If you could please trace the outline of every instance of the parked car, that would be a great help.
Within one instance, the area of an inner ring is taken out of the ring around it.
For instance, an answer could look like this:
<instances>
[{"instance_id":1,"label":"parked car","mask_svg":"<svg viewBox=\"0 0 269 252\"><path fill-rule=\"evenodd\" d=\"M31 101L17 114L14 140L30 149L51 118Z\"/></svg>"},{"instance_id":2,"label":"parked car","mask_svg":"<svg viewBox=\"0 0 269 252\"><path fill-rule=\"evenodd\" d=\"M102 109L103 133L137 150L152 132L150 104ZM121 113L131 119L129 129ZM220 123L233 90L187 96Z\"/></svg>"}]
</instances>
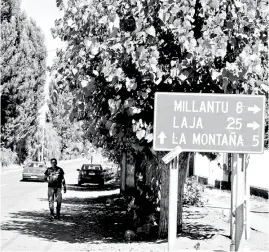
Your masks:
<instances>
[{"instance_id":1,"label":"parked car","mask_svg":"<svg viewBox=\"0 0 269 252\"><path fill-rule=\"evenodd\" d=\"M115 174L110 167L105 167L104 171L104 175L105 181L107 181L112 180L115 176Z\"/></svg>"},{"instance_id":2,"label":"parked car","mask_svg":"<svg viewBox=\"0 0 269 252\"><path fill-rule=\"evenodd\" d=\"M22 180L33 180L42 181L46 181L46 179L44 173L45 172L47 168L45 164L42 162L35 162L33 161L28 163L24 166L23 167L22 176Z\"/></svg>"},{"instance_id":3,"label":"parked car","mask_svg":"<svg viewBox=\"0 0 269 252\"><path fill-rule=\"evenodd\" d=\"M96 183L103 187L104 183L104 172L102 166L99 164L83 164L81 168L76 170L79 172L78 179L78 185L82 185L84 183Z\"/></svg>"}]
</instances>

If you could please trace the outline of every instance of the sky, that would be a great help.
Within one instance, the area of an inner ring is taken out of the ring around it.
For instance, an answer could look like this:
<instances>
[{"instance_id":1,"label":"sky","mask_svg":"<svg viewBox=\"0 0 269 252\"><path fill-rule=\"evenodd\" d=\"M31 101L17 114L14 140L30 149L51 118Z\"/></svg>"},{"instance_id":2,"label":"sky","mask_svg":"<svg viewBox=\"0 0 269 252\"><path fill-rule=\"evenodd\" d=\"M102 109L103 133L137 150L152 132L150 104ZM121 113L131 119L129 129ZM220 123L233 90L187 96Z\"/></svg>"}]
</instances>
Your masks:
<instances>
[{"instance_id":1,"label":"sky","mask_svg":"<svg viewBox=\"0 0 269 252\"><path fill-rule=\"evenodd\" d=\"M52 66L53 59L56 55L56 48L62 48L65 44L59 39L53 39L51 32L51 27L54 27L54 20L61 17L61 13L56 6L56 0L22 0L21 5L21 9L26 12L27 16L33 18L41 29L45 37L45 43L47 50L47 66ZM45 115L48 108L47 103L45 100L45 104L40 108L39 121L41 125L45 126ZM48 72L47 74L46 83L44 87L44 92L46 100L47 99L49 95L49 87L50 77Z\"/></svg>"},{"instance_id":2,"label":"sky","mask_svg":"<svg viewBox=\"0 0 269 252\"><path fill-rule=\"evenodd\" d=\"M28 16L28 17L32 17L36 22L43 32L45 36L45 42L47 49L48 55L47 60L47 64L49 67L52 63L52 61L56 54L56 48L62 48L65 44L58 39L53 39L50 29L54 26L54 20L61 17L61 13L57 7L56 6L56 0L22 0L21 7L21 9L25 11Z\"/></svg>"}]
</instances>

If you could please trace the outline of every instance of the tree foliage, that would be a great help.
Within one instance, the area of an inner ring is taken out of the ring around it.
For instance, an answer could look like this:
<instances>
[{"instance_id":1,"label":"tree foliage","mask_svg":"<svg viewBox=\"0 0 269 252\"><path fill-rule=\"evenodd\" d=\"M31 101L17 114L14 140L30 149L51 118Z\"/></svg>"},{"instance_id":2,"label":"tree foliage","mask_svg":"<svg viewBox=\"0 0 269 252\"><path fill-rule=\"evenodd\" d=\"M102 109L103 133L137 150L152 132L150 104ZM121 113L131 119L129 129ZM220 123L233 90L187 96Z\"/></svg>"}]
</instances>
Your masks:
<instances>
[{"instance_id":1,"label":"tree foliage","mask_svg":"<svg viewBox=\"0 0 269 252\"><path fill-rule=\"evenodd\" d=\"M57 88L55 85L55 80L52 79L49 86L49 91L48 108L47 120L55 132L56 133L59 144L57 144L60 154L61 159L69 159L78 155L83 152L88 154L88 151L92 149L92 146L90 146L88 141L84 138L83 123L81 122L74 121L71 123L69 119L73 97L72 93L66 92L58 92Z\"/></svg>"},{"instance_id":2,"label":"tree foliage","mask_svg":"<svg viewBox=\"0 0 269 252\"><path fill-rule=\"evenodd\" d=\"M32 19L27 18L26 14L20 11L20 1L16 0L5 0L1 2L1 57L0 61L1 81L1 141L6 147L18 152L20 160L25 158L26 152L25 145L27 138L33 135L37 128L37 114L42 102L42 93L45 80L46 62L46 49L44 43L44 37L40 29Z\"/></svg>"},{"instance_id":3,"label":"tree foliage","mask_svg":"<svg viewBox=\"0 0 269 252\"><path fill-rule=\"evenodd\" d=\"M64 17L55 21L54 35L67 42L67 49L57 51L58 60L54 67L57 71L55 75L58 90L72 91L71 120L78 119L83 120L87 134L95 146L105 148L116 160L123 149L138 153L143 153L147 149L152 147L154 93L158 91L174 92L219 93L242 93L252 95L267 93L266 81L268 81L267 24L269 7L267 1L223 0L135 0L77 1L69 0L66 6L62 0L57 0L57 6L64 10ZM164 185L168 175L163 173L161 177ZM168 202L162 201L161 205L164 209Z\"/></svg>"},{"instance_id":4,"label":"tree foliage","mask_svg":"<svg viewBox=\"0 0 269 252\"><path fill-rule=\"evenodd\" d=\"M17 154L14 152L13 152L9 149L2 147L0 149L1 153L0 160L1 167L8 166L14 164L17 160Z\"/></svg>"},{"instance_id":5,"label":"tree foliage","mask_svg":"<svg viewBox=\"0 0 269 252\"><path fill-rule=\"evenodd\" d=\"M42 143L44 139L44 141L43 152L44 150L43 156L46 160L50 160L51 158L55 158L60 159L61 155L61 140L58 134L56 129L53 127L52 123L48 122L49 123L46 123L44 129L43 126L38 126L37 130L34 135L27 139L27 159L37 161L43 161L42 158Z\"/></svg>"},{"instance_id":6,"label":"tree foliage","mask_svg":"<svg viewBox=\"0 0 269 252\"><path fill-rule=\"evenodd\" d=\"M240 93L255 94L264 94L266 88L265 84L268 79L268 64L266 19L268 15L267 3L263 1L252 3L245 1L210 1L206 0L178 1L159 1L155 0L133 1L120 1L110 0L101 2L92 0L90 4L86 1L68 1L63 19L56 20L54 34L68 43L65 51L58 51L57 82L60 88L68 87L74 94L71 118L87 119L89 124L87 128L89 136L97 146L101 146L107 149L119 151L123 148L139 150L140 146L151 146L152 140L153 108L154 92L159 91L188 92L213 92L218 93L239 91Z\"/></svg>"}]
</instances>

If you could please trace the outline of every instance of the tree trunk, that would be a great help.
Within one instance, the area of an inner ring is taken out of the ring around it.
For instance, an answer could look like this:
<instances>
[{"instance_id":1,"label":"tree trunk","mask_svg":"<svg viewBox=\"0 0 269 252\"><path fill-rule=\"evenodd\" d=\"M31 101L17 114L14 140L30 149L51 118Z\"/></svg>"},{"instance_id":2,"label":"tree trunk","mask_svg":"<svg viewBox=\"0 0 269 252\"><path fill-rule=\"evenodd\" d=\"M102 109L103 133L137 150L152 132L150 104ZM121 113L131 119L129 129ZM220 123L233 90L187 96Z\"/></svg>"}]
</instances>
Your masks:
<instances>
[{"instance_id":1,"label":"tree trunk","mask_svg":"<svg viewBox=\"0 0 269 252\"><path fill-rule=\"evenodd\" d=\"M122 155L121 166L121 175L120 182L121 180L120 189L120 193L123 195L125 195L126 177L126 173L127 159L127 155L126 151L123 151Z\"/></svg>"},{"instance_id":2,"label":"tree trunk","mask_svg":"<svg viewBox=\"0 0 269 252\"><path fill-rule=\"evenodd\" d=\"M136 181L135 176L136 169L136 165L139 165L140 159L139 155L134 156L134 153L130 152L127 152L126 164L125 175L125 192L124 192L126 196L133 195L135 194Z\"/></svg>"},{"instance_id":3,"label":"tree trunk","mask_svg":"<svg viewBox=\"0 0 269 252\"><path fill-rule=\"evenodd\" d=\"M154 182L156 181L157 177L157 172L156 174L157 170L158 164L157 165L154 159L147 158L146 161L147 162L146 169L146 178L145 183L146 185L152 187L150 188L157 189L155 188L154 187Z\"/></svg>"},{"instance_id":4,"label":"tree trunk","mask_svg":"<svg viewBox=\"0 0 269 252\"><path fill-rule=\"evenodd\" d=\"M168 221L169 199L169 166L164 164L161 160L165 153L157 153L157 157L150 158L145 162L147 163L146 168L146 185L149 185L154 191L158 191L158 198L157 202L160 208L159 224L159 228L158 233L159 238L168 238ZM180 226L182 222L182 207L184 190L184 186L186 178L187 169L187 165L189 162L190 157L189 153L182 153L179 157L179 190L178 213L178 222Z\"/></svg>"},{"instance_id":5,"label":"tree trunk","mask_svg":"<svg viewBox=\"0 0 269 252\"><path fill-rule=\"evenodd\" d=\"M183 205L184 189L184 185L186 180L189 163L191 155L191 153L182 153L179 157L179 165L178 184L178 192L177 217L177 228L178 232L181 232L182 230L182 226L183 220L182 222L183 210Z\"/></svg>"},{"instance_id":6,"label":"tree trunk","mask_svg":"<svg viewBox=\"0 0 269 252\"><path fill-rule=\"evenodd\" d=\"M18 157L19 155L18 162L20 166L22 162L22 153L21 149L22 149L20 145L19 149L19 153Z\"/></svg>"},{"instance_id":7,"label":"tree trunk","mask_svg":"<svg viewBox=\"0 0 269 252\"><path fill-rule=\"evenodd\" d=\"M158 234L159 238L167 238L168 234L168 217L169 197L169 167L162 162L159 163L160 173L160 199L160 211L159 226L159 230Z\"/></svg>"}]
</instances>

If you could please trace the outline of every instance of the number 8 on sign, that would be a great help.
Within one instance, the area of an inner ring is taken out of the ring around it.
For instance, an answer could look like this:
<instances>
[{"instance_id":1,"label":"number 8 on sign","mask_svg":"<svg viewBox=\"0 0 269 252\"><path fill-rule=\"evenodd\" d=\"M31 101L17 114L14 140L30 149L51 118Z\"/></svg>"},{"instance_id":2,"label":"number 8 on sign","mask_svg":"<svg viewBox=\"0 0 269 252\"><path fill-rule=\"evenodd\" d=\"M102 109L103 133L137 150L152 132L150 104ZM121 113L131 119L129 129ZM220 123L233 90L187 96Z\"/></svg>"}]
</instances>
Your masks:
<instances>
[{"instance_id":1,"label":"number 8 on sign","mask_svg":"<svg viewBox=\"0 0 269 252\"><path fill-rule=\"evenodd\" d=\"M243 103L242 102L238 102L237 104L236 111L238 113L242 113L243 111Z\"/></svg>"}]
</instances>

